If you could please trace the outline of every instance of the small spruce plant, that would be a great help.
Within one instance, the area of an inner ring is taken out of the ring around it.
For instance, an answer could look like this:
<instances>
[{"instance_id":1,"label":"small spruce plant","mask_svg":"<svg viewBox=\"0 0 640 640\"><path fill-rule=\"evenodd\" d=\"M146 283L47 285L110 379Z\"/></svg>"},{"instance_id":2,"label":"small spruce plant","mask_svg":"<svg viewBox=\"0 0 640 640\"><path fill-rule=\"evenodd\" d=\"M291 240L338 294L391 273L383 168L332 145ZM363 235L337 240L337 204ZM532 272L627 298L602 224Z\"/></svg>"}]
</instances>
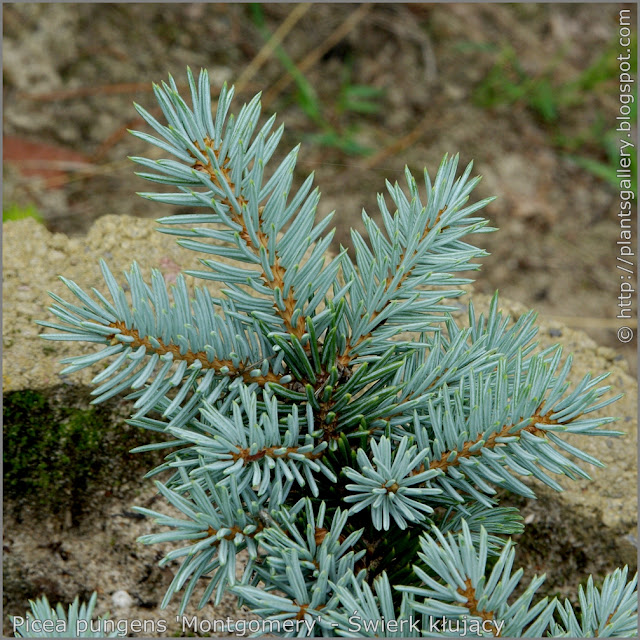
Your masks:
<instances>
[{"instance_id":1,"label":"small spruce plant","mask_svg":"<svg viewBox=\"0 0 640 640\"><path fill-rule=\"evenodd\" d=\"M545 576L535 577L514 596L524 571L513 569L515 550L509 536L523 532L523 520L516 508L499 506L497 488L534 498L534 486L519 479L525 475L561 491L553 475L589 478L572 457L598 466L599 462L570 443L570 435L612 436L620 433L602 427L614 420L594 415L617 398L604 399L603 377L587 377L570 389L571 357L562 364L559 346L536 353L534 313L527 313L513 323L501 313L495 296L485 318L469 303L469 327L458 326L447 302L458 297L484 251L466 242L470 236L494 230L476 213L491 200L468 201L479 178L471 178L471 164L458 176L458 157L444 159L433 181L425 169L426 198L408 168L404 186L386 183L392 206L379 194L381 226L363 212L368 241L352 230L354 258L343 248L333 258L326 255L334 233L326 231L333 216L315 220L319 194L310 175L296 192L292 187L298 147L268 172L283 132L272 117L259 127L260 95L231 115L232 88L222 87L214 117L207 73L202 70L197 81L188 71L192 107L180 95L173 79L153 89L168 125L162 124L140 106L135 108L159 136L131 132L170 155L172 159L131 158L147 170L140 177L175 188L169 193L141 193L153 201L202 210L159 219L164 233L179 237L179 245L202 254L202 268L185 274L222 285L216 295L203 286L191 293L182 274L168 292L162 273L154 270L148 283L135 262L121 285L101 261L108 294L92 289L93 296L63 277L76 299L72 303L56 296L51 310L60 322L39 322L57 331L44 338L95 342L105 347L93 354L66 358L66 374L105 360L109 363L94 379L96 404L129 389L136 411L130 423L169 436L169 441L137 447L137 451L168 447L165 462L148 475L169 472L157 490L182 515L175 517L138 507L167 530L140 538L146 544L181 541L162 561L182 560L162 604L182 591L181 611L218 602L229 592L265 620L265 630L288 636L528 636L617 637L636 634L636 577L628 581L626 568L580 590L577 614L569 602L535 598ZM195 586L207 584L200 601L191 603Z\"/></svg>"},{"instance_id":2,"label":"small spruce plant","mask_svg":"<svg viewBox=\"0 0 640 640\"><path fill-rule=\"evenodd\" d=\"M69 637L116 637L120 634L115 630L109 630L108 626L113 626L112 621L108 619L108 615L93 620L93 611L98 598L95 591L87 603L80 603L78 596L66 611L60 603L54 608L50 605L45 595L34 601L30 601L30 609L24 617L11 617L16 637L41 637L46 638Z\"/></svg>"}]
</instances>

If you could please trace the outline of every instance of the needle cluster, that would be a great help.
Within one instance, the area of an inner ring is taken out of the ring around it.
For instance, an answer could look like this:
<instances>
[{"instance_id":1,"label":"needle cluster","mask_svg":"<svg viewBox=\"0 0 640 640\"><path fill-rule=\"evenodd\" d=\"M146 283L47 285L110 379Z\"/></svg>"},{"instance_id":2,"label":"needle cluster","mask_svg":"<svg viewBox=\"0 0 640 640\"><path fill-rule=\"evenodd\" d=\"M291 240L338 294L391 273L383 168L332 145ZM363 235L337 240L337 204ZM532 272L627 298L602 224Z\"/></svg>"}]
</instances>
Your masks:
<instances>
[{"instance_id":1,"label":"needle cluster","mask_svg":"<svg viewBox=\"0 0 640 640\"><path fill-rule=\"evenodd\" d=\"M362 212L367 238L352 230L353 257L344 248L330 257L332 215L316 220L319 194L310 175L297 190L293 186L298 147L274 163L283 130L272 117L261 123L260 95L232 114L233 88L222 87L214 116L207 72L195 77L188 71L190 106L171 79L154 89L165 123L137 104L135 108L155 133L131 133L166 153L167 159L134 158L144 179L170 187L170 191L141 193L147 199L195 211L161 218L162 232L177 237L179 245L201 254L202 270L188 271L169 288L157 270L147 282L136 263L119 282L102 260L106 290L87 292L65 279L74 300L55 299L45 339L89 341L103 346L96 353L65 359L67 373L103 361L104 367L94 379L96 403L127 390L135 403L134 425L167 434L167 442L137 449L168 447L164 463L150 474L163 474L157 490L176 509L173 517L139 507L165 530L141 538L145 544L182 543L162 561L182 560L162 604L180 592L185 612L197 584L207 584L199 608L231 592L266 621L306 621L283 635L456 635L449 626L429 627L434 618L465 622L468 635L539 636L628 636L636 629L635 581L622 570L580 593L581 614L576 615L570 603L534 598L544 578L537 577L514 598L523 571L513 571L514 551L509 536L523 531L523 520L516 509L499 506L497 488L534 497L527 475L560 491L556 476L589 477L574 459L601 464L571 443L571 434L618 436L596 412L610 404L602 378L586 377L570 389L571 358L562 359L559 347L536 352L534 314L525 314L514 323L500 312L496 296L485 318L470 303L467 329L455 322L452 303L485 252L468 242L491 230L478 213L490 200L469 200L476 183L471 164L459 173L457 156L444 158L433 180L425 169L420 181L406 168L403 185L387 183L387 196L378 195L379 221ZM392 624L374 626L375 619L419 621L397 630ZM185 276L204 281L192 291ZM205 286L209 280L219 284L216 296Z\"/></svg>"}]
</instances>

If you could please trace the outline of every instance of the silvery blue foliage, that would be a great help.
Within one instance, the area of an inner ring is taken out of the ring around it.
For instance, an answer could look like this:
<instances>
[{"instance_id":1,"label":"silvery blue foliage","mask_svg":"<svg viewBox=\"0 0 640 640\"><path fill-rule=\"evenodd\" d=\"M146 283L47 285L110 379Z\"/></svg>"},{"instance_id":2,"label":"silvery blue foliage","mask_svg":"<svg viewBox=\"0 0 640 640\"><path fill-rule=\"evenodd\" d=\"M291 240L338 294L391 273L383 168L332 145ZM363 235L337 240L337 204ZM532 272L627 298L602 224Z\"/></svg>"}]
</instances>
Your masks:
<instances>
[{"instance_id":1,"label":"silvery blue foliage","mask_svg":"<svg viewBox=\"0 0 640 640\"><path fill-rule=\"evenodd\" d=\"M637 604L637 574L630 582L627 577L628 572L626 567L606 576L601 588L595 588L592 576L589 577L586 589L579 587L579 600L582 612L577 617L570 602L565 600L564 604L558 604L558 611L561 622L552 624L552 634L557 637L632 637L637 635L637 620L634 614Z\"/></svg>"},{"instance_id":2,"label":"silvery blue foliage","mask_svg":"<svg viewBox=\"0 0 640 640\"><path fill-rule=\"evenodd\" d=\"M521 568L511 575L515 552L510 540L506 543L491 572L487 572L488 541L485 529L481 526L479 544L473 541L468 524L462 521L462 532L457 537L449 532L446 537L434 526L433 535L425 534L421 539L422 553L418 554L423 566L415 566L414 570L424 586L397 587L411 596L408 609L437 618L444 617L448 622L432 637L446 637L452 635L449 630L459 628L459 624L452 625L461 619L470 627L473 620L490 623L479 628L483 631L478 636L531 637L540 637L548 627L556 607L556 601L549 603L546 597L532 606L532 599L540 585L544 582L544 577L534 577L529 586L517 599L510 603L510 597L520 581L523 571Z\"/></svg>"},{"instance_id":3,"label":"silvery blue foliage","mask_svg":"<svg viewBox=\"0 0 640 640\"><path fill-rule=\"evenodd\" d=\"M423 449L419 454L415 445L407 451L408 441L407 437L403 437L396 450L392 452L391 441L383 436L379 442L371 441L373 466L362 449L357 450L357 461L361 472L346 467L344 471L346 477L354 482L344 487L354 495L347 495L343 500L348 503L356 503L349 510L350 514L359 512L366 508L371 510L372 522L375 528L388 530L391 525L391 518L400 529L405 529L409 522L420 522L435 510L424 501L425 496L442 494L442 490L438 488L430 488L427 481L440 474L439 470L418 471L418 467L427 455L429 450ZM422 502L416 498L423 498Z\"/></svg>"},{"instance_id":4,"label":"silvery blue foliage","mask_svg":"<svg viewBox=\"0 0 640 640\"><path fill-rule=\"evenodd\" d=\"M500 311L496 295L485 317L470 304L466 329L454 319L452 303L485 252L468 243L469 237L494 230L476 213L492 200L469 200L479 178L471 178L472 164L458 173L458 157L445 157L433 181L425 169L422 185L407 168L403 185L387 183L388 197L378 196L381 225L363 211L367 239L353 230L353 258L344 248L330 256L332 214L318 221L315 215L319 194L310 175L297 190L293 185L298 147L274 163L283 130L272 117L260 125L260 95L232 113L233 88L221 88L214 117L207 71L196 78L188 71L190 107L172 79L153 88L166 124L136 104L136 109L156 134L131 132L168 155L166 159L131 158L145 170L139 176L171 188L168 192L140 194L152 200L200 211L161 218L162 232L178 237L179 245L202 254L202 269L184 273L168 290L161 272L153 271L148 282L136 263L120 283L102 261L106 292L86 292L67 279L73 302L55 296L47 339L91 341L104 346L94 354L66 358L67 373L104 361L104 368L94 377L96 403L127 390L136 405L130 424L167 434L167 441L137 448L168 450L164 463L147 475L163 475L157 489L174 509L173 515L137 508L166 529L141 538L142 543L180 542L162 561L182 560L162 605L182 591L181 611L187 610L197 584L206 584L199 608L231 592L266 621L305 623L282 635L395 636L553 636L627 635L636 631L636 578L628 582L626 569L606 578L602 588L580 590L580 617L569 602L535 598L544 577L537 577L515 598L523 570L513 570L514 552L509 536L522 532L524 524L517 510L498 506L498 488L533 498L535 485L521 481L527 475L561 491L555 476L588 477L573 457L597 466L601 463L569 442L571 434L619 436L605 426L613 420L595 413L613 402L599 376L570 386L571 357L563 360L560 348L536 350L534 314L524 314L514 323ZM186 275L204 280L204 286L189 288ZM249 558L238 572L240 551Z\"/></svg>"},{"instance_id":5,"label":"silvery blue foliage","mask_svg":"<svg viewBox=\"0 0 640 640\"><path fill-rule=\"evenodd\" d=\"M111 637L119 637L119 633L106 615L96 620L91 619L97 600L97 593L94 591L88 603L80 603L78 596L66 611L60 603L53 609L45 596L30 602L30 609L22 619L11 617L16 637L41 637L45 638L66 637L94 637L98 638ZM111 631L107 630L109 625L113 627Z\"/></svg>"}]
</instances>

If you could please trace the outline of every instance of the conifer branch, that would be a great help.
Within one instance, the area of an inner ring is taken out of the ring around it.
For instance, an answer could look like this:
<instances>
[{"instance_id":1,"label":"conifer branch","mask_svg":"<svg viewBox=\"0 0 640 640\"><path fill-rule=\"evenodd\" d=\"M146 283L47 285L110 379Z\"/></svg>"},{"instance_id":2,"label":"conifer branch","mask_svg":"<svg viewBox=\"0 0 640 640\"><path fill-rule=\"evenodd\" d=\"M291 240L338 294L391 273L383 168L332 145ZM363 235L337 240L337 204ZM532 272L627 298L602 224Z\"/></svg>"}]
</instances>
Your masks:
<instances>
[{"instance_id":1,"label":"conifer branch","mask_svg":"<svg viewBox=\"0 0 640 640\"><path fill-rule=\"evenodd\" d=\"M546 432L538 427L537 424L553 425L557 425L561 423L556 420L551 420L548 416L540 417L541 406L537 413L529 419L529 425L523 427L519 429L515 428L513 424L506 424L501 427L500 430L493 433L485 439L482 434L474 440L465 442L460 450L444 451L438 460L432 460L429 464L429 469L439 469L446 471L451 467L460 465L461 459L476 456L481 456L483 449L494 449L504 445L498 440L515 436L521 436L522 432L525 431L537 437L544 437Z\"/></svg>"},{"instance_id":2,"label":"conifer branch","mask_svg":"<svg viewBox=\"0 0 640 640\"><path fill-rule=\"evenodd\" d=\"M286 458L290 458L294 459L293 456L302 456L310 460L318 459L323 456L323 451L313 452L301 452L299 447L276 447L273 446L260 449L254 453L250 448L244 448L230 454L234 461L242 460L245 465L261 460L266 457L273 459Z\"/></svg>"},{"instance_id":3,"label":"conifer branch","mask_svg":"<svg viewBox=\"0 0 640 640\"><path fill-rule=\"evenodd\" d=\"M391 285L395 284L395 291L401 290L407 279L410 277L415 266L407 269L404 268L405 260L404 249L400 256L399 262L402 274L397 284L392 277L387 281L386 277L383 282L384 292L386 297L392 298L393 291L390 290ZM351 338L347 338L346 345L343 352L337 359L343 367L349 367L353 358L351 352L356 350L363 342L372 338L374 330L362 335L352 345ZM427 224L425 228L418 244L426 239L431 230L439 224L442 214L448 209L446 204L438 213L435 219L431 225ZM390 299L383 309L373 311L370 315L370 322L375 325L375 321L390 302ZM415 260L418 250L416 247L411 257ZM443 231L449 227L443 227Z\"/></svg>"},{"instance_id":4,"label":"conifer branch","mask_svg":"<svg viewBox=\"0 0 640 640\"><path fill-rule=\"evenodd\" d=\"M236 192L236 186L230 177L228 165L230 161L228 158L221 163L219 153L214 147L214 142L208 137L204 137L204 147L200 148L197 140L192 140L193 144L209 160L205 163L192 154L194 162L193 167L196 171L206 171L213 182L225 191ZM242 227L239 233L240 237L253 251L256 257L260 257L260 250L268 251L269 239L261 228L263 224L262 215L264 207L258 209L259 224L255 234L256 243L247 229L242 212L234 211L233 203L227 197L221 197L219 203L227 206L232 213L231 220ZM289 289L289 293L284 300L284 309L281 309L274 301L273 308L283 319L286 330L300 339L304 333L305 329L304 317L300 314L294 327L292 323L292 317L295 310L295 301L293 289ZM262 276L263 283L270 288L284 290L285 270L276 251L273 259L273 263L270 267L271 275L263 270ZM238 195L237 200L240 209L246 209L250 203L244 196ZM218 160L219 170L215 170L209 154L214 154Z\"/></svg>"},{"instance_id":5,"label":"conifer branch","mask_svg":"<svg viewBox=\"0 0 640 640\"><path fill-rule=\"evenodd\" d=\"M138 330L131 328L127 328L124 321L117 321L108 325L118 330L118 335L127 336L134 339L128 344L132 348L144 347L147 353L160 356L171 354L174 361L185 361L189 367L197 361L203 369L212 369L221 374L233 377L240 377L247 383L256 383L262 386L268 383L279 383L281 378L270 371L265 375L256 376L253 372L253 368L249 369L241 364L236 367L231 359L225 360L216 358L210 361L205 351L194 352L188 350L182 354L180 346L170 343L165 345L159 337L154 340L158 346L154 346L148 337L141 337ZM112 346L119 344L115 333L107 338ZM224 369L224 374L220 371Z\"/></svg>"}]
</instances>

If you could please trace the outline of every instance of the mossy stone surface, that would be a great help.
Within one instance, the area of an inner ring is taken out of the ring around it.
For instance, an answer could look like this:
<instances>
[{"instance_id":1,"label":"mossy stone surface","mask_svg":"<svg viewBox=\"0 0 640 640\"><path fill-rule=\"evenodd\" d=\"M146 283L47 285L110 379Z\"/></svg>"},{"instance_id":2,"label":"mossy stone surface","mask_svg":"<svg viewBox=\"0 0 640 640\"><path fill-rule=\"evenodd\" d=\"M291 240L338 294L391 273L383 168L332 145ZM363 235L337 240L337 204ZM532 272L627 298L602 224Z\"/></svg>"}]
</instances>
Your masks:
<instances>
[{"instance_id":1,"label":"mossy stone surface","mask_svg":"<svg viewBox=\"0 0 640 640\"><path fill-rule=\"evenodd\" d=\"M17 513L26 512L39 518L58 516L75 521L85 511L97 492L109 496L132 480L138 480L148 470L160 462L162 454L129 454L133 447L161 439L157 435L129 426L122 420L114 420L114 406L79 407L67 388L62 387L55 392L27 389L5 393L3 408L3 439L4 486L6 507Z\"/></svg>"}]
</instances>

